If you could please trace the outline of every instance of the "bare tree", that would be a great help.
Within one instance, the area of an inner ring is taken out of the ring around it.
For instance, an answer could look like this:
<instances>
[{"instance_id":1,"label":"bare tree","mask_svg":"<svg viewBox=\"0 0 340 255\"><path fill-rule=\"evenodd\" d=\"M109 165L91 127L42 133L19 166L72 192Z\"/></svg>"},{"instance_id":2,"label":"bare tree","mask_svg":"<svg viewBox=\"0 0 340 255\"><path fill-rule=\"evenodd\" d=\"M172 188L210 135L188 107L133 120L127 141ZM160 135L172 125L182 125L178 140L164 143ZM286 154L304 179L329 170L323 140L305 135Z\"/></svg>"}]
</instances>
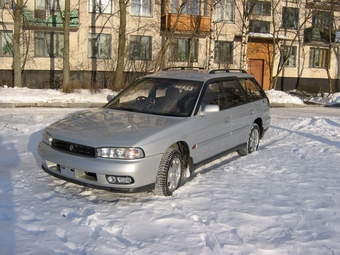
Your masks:
<instances>
[{"instance_id":1,"label":"bare tree","mask_svg":"<svg viewBox=\"0 0 340 255\"><path fill-rule=\"evenodd\" d=\"M250 34L249 25L249 20L253 9L255 5L258 1L256 0L252 1L244 0L234 0L236 8L240 17L241 21L241 44L240 65L240 69L245 70L247 69L247 62L248 44L249 32Z\"/></svg>"},{"instance_id":2,"label":"bare tree","mask_svg":"<svg viewBox=\"0 0 340 255\"><path fill-rule=\"evenodd\" d=\"M14 18L14 22L13 43L13 60L14 82L14 86L19 87L23 86L22 85L22 74L21 61L20 40L23 16L23 0L17 0L16 5L15 3Z\"/></svg>"},{"instance_id":3,"label":"bare tree","mask_svg":"<svg viewBox=\"0 0 340 255\"><path fill-rule=\"evenodd\" d=\"M166 55L172 40L173 40L175 32L177 31L178 26L180 22L180 18L187 2L187 0L184 0L177 11L175 20L170 29L166 29L164 35L163 39L162 46L157 56L154 71L158 71L165 67L165 63ZM164 13L167 10L163 10Z\"/></svg>"},{"instance_id":4,"label":"bare tree","mask_svg":"<svg viewBox=\"0 0 340 255\"><path fill-rule=\"evenodd\" d=\"M126 31L127 11L127 7L129 0L125 1L126 0L119 0L119 11L120 15L118 16L120 17L119 34L118 45L117 62L115 74L114 84L112 85L115 87L111 89L121 89L123 85L124 64L125 60L126 42Z\"/></svg>"},{"instance_id":5,"label":"bare tree","mask_svg":"<svg viewBox=\"0 0 340 255\"><path fill-rule=\"evenodd\" d=\"M70 31L70 0L65 0L65 7L63 21L64 40L63 45L63 77L62 90L66 90L70 82ZM59 0L58 0L58 4L59 4Z\"/></svg>"},{"instance_id":6,"label":"bare tree","mask_svg":"<svg viewBox=\"0 0 340 255\"><path fill-rule=\"evenodd\" d=\"M298 17L297 24L299 25L294 24L294 30L289 24L285 24L285 15L289 17L290 13L289 8L285 9L286 12L281 11L282 7L285 7L286 2L281 0L277 0L272 2L272 14L273 36L273 49L271 59L273 60L270 66L270 77L271 77L269 89L275 89L280 75L282 75L284 69L287 65L291 57L297 57L299 55L293 56L294 51L294 47L298 47L300 50L303 46L303 39L302 41L303 34L306 24L312 16L312 12L310 9L306 9L305 3L301 1L298 2L298 6L300 11L300 17ZM303 66L297 65L297 69L303 69ZM304 13L301 13L301 10L304 10ZM298 72L298 77L300 74ZM274 63L278 63L277 65Z\"/></svg>"}]
</instances>

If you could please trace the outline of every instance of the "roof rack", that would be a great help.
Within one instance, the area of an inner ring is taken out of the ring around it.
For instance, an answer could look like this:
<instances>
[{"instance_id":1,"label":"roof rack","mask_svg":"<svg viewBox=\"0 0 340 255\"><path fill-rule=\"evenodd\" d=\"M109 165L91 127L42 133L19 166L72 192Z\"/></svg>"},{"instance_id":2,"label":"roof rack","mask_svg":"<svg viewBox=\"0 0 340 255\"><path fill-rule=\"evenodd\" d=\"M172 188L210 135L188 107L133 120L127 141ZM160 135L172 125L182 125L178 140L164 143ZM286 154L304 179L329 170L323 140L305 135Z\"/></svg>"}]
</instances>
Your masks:
<instances>
[{"instance_id":1,"label":"roof rack","mask_svg":"<svg viewBox=\"0 0 340 255\"><path fill-rule=\"evenodd\" d=\"M187 66L183 67L169 67L162 70L163 71L178 69L183 70L195 70L193 69L199 70L203 70L206 68L200 67Z\"/></svg>"},{"instance_id":2,"label":"roof rack","mask_svg":"<svg viewBox=\"0 0 340 255\"><path fill-rule=\"evenodd\" d=\"M224 72L228 73L233 72L237 72L248 73L244 70L240 69L216 69L209 71L209 74L214 74L218 72Z\"/></svg>"}]
</instances>

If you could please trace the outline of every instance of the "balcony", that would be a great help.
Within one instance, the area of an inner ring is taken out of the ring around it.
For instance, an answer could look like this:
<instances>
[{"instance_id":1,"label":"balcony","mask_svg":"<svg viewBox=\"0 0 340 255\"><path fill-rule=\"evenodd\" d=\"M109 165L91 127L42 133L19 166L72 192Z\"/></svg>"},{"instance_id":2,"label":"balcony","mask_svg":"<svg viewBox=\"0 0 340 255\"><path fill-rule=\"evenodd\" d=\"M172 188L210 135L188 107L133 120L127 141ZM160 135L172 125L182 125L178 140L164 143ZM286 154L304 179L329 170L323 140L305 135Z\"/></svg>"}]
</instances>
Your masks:
<instances>
[{"instance_id":1,"label":"balcony","mask_svg":"<svg viewBox=\"0 0 340 255\"><path fill-rule=\"evenodd\" d=\"M24 17L23 19L24 27L29 29L40 28L38 29L50 27L51 28L61 28L63 27L63 23L62 19L63 19L64 12L45 10L32 10L24 9L23 15ZM79 10L71 10L70 13L70 29L73 30L77 30L79 25Z\"/></svg>"},{"instance_id":2,"label":"balcony","mask_svg":"<svg viewBox=\"0 0 340 255\"><path fill-rule=\"evenodd\" d=\"M170 13L167 13L161 17L161 31L165 32L166 31L172 31L186 33L191 33L194 31L199 34L206 34L210 32L210 17L208 16L183 15L182 15Z\"/></svg>"},{"instance_id":3,"label":"balcony","mask_svg":"<svg viewBox=\"0 0 340 255\"><path fill-rule=\"evenodd\" d=\"M327 10L340 11L340 2L337 0L307 0L306 5L307 8L322 10Z\"/></svg>"},{"instance_id":4,"label":"balcony","mask_svg":"<svg viewBox=\"0 0 340 255\"><path fill-rule=\"evenodd\" d=\"M311 27L304 30L304 42L307 43L320 42L328 44L330 43L334 43L336 40L336 34L334 31L330 34L329 35L329 30L317 28L315 27Z\"/></svg>"}]
</instances>

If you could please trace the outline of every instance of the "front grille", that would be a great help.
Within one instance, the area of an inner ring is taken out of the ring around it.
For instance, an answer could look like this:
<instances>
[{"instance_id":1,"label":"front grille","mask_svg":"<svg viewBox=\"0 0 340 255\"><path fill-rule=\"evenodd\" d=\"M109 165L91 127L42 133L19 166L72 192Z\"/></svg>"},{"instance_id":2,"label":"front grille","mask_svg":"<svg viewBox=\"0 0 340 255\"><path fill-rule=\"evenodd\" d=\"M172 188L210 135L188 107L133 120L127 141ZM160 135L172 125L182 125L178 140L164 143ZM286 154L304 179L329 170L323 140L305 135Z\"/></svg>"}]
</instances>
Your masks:
<instances>
[{"instance_id":1,"label":"front grille","mask_svg":"<svg viewBox=\"0 0 340 255\"><path fill-rule=\"evenodd\" d=\"M52 148L62 151L74 154L91 157L96 157L96 155L95 148L83 145L73 143L56 139L53 139L52 144Z\"/></svg>"}]
</instances>

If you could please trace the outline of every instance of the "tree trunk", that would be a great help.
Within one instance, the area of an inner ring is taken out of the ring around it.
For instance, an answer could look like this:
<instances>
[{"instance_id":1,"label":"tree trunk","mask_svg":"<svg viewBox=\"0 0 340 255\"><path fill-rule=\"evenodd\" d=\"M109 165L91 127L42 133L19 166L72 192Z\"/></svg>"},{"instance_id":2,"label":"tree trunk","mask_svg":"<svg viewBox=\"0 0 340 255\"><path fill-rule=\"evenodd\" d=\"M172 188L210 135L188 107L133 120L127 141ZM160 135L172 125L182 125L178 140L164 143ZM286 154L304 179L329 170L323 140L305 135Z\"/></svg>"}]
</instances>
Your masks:
<instances>
[{"instance_id":1,"label":"tree trunk","mask_svg":"<svg viewBox=\"0 0 340 255\"><path fill-rule=\"evenodd\" d=\"M63 26L64 31L63 58L63 80L62 89L63 91L67 90L67 88L70 82L70 64L69 60L70 50L70 43L69 39L70 31L70 0L65 0L65 6Z\"/></svg>"},{"instance_id":2,"label":"tree trunk","mask_svg":"<svg viewBox=\"0 0 340 255\"><path fill-rule=\"evenodd\" d=\"M17 87L22 87L22 77L21 62L20 41L21 30L23 17L23 0L17 0L17 3L15 7L14 18L14 22L13 43L13 68L12 66L14 73L14 86Z\"/></svg>"},{"instance_id":3,"label":"tree trunk","mask_svg":"<svg viewBox=\"0 0 340 255\"><path fill-rule=\"evenodd\" d=\"M123 0L119 0L120 23L119 30L118 48L117 59L117 63L115 77L113 87L112 89L120 90L123 86L123 77L125 57L126 41L126 13L127 3Z\"/></svg>"}]
</instances>

